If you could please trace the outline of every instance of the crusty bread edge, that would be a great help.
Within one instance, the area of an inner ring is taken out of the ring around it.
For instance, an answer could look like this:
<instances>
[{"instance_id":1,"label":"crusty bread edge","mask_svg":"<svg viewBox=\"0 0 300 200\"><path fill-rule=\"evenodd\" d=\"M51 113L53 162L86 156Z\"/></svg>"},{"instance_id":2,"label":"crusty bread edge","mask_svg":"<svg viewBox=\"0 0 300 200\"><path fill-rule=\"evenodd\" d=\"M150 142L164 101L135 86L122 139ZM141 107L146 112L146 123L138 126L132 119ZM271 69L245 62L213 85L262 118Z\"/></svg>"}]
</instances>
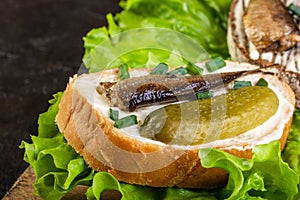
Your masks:
<instances>
[{"instance_id":1,"label":"crusty bread edge","mask_svg":"<svg viewBox=\"0 0 300 200\"><path fill-rule=\"evenodd\" d=\"M228 20L227 40L228 48L232 60L242 62L248 62L249 60L249 56L247 51L241 46L240 46L238 41L237 40L237 36L233 35L236 33L236 28L235 23L232 23L236 20L233 11L234 9L239 0L233 0L231 4Z\"/></svg>"}]
</instances>

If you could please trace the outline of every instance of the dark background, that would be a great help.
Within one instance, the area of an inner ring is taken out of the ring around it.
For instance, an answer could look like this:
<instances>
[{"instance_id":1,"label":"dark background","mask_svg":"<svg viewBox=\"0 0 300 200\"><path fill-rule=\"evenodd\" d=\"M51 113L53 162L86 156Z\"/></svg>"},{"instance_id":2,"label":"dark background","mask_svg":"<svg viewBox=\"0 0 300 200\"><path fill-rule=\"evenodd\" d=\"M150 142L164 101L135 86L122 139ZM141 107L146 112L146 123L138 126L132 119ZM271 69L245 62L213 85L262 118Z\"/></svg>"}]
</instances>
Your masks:
<instances>
[{"instance_id":1,"label":"dark background","mask_svg":"<svg viewBox=\"0 0 300 200\"><path fill-rule=\"evenodd\" d=\"M23 160L23 155L24 151L18 148L22 140L30 142L30 134L35 135L37 131L37 120L38 114L46 111L49 105L48 100L52 98L52 94L64 89L69 77L76 73L79 68L84 51L82 38L90 29L106 25L105 15L109 12L115 13L121 10L118 4L119 0L30 0L26 1L14 0L1 0L0 9L1 16L0 21L0 104L0 198L2 198L19 176L25 169L28 165Z\"/></svg>"}]
</instances>

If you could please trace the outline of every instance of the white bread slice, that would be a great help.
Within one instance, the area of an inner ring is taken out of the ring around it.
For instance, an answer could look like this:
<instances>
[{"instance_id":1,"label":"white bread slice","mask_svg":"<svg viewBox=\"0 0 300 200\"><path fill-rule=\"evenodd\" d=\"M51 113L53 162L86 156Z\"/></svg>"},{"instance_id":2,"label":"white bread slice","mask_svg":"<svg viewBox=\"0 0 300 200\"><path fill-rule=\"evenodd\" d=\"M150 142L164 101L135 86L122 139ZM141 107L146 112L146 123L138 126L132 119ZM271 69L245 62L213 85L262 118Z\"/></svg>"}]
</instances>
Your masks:
<instances>
[{"instance_id":1,"label":"white bread slice","mask_svg":"<svg viewBox=\"0 0 300 200\"><path fill-rule=\"evenodd\" d=\"M134 127L130 128L120 129L114 128L113 122L108 116L109 104L104 97L100 95L96 92L96 88L100 81L113 81L118 79L118 69L113 69L85 75L71 77L59 106L59 110L56 120L57 124L67 141L85 160L91 167L97 171L106 171L110 173L119 180L127 183L152 186L157 187L169 187L176 186L184 188L214 188L226 185L228 177L227 172L221 169L214 168L210 169L203 168L199 160L198 153L199 148L208 147L213 147L218 148L237 156L247 158L251 158L252 154L252 149L254 145L268 143L274 140L279 140L283 149L287 138L293 114L295 99L293 92L288 85L280 81L276 76L260 73L251 74L241 78L246 80L255 81L262 77L269 82L270 88L274 90L280 100L280 107L275 115L260 127L252 131L233 138L223 140L219 140L214 143L205 144L196 146L187 146L169 145L141 137L134 131ZM227 62L227 66L220 71L233 71L237 69L253 69L258 67L246 63L242 64ZM135 69L130 72L133 76L148 74L150 70L144 69ZM139 116L143 116L143 114L135 113ZM149 112L148 108L143 111Z\"/></svg>"}]
</instances>

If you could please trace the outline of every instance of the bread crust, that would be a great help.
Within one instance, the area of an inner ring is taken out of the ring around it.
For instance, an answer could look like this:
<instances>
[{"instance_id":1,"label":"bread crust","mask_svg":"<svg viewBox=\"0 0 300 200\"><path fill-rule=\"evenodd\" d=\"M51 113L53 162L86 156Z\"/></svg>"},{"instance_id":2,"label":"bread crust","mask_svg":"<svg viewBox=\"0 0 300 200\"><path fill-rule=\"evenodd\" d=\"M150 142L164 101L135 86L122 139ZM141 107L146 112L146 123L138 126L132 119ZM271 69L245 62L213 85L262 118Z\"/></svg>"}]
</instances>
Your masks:
<instances>
[{"instance_id":1,"label":"bread crust","mask_svg":"<svg viewBox=\"0 0 300 200\"><path fill-rule=\"evenodd\" d=\"M110 173L119 180L127 183L152 186L157 187L171 187L176 186L182 188L216 188L226 185L228 178L228 174L225 170L217 168L202 168L198 155L198 149L179 149L172 146L149 143L133 138L128 135L123 133L120 129L114 128L111 120L95 109L77 89L75 85L77 78L76 76L69 81L59 106L59 111L56 118L57 125L69 144L83 157L90 167L97 171L105 171ZM239 150L234 148L223 150L243 158L252 158L252 149ZM280 137L281 149L283 149L288 135L290 125L292 120L292 115L290 119L286 124L281 139ZM153 170L145 170L149 165L158 165L157 169ZM169 160L169 164L159 167L161 162L165 160ZM132 167L132 171L121 168L126 166ZM291 90L290 95L291 101L294 98ZM285 87L290 91L289 87Z\"/></svg>"}]
</instances>

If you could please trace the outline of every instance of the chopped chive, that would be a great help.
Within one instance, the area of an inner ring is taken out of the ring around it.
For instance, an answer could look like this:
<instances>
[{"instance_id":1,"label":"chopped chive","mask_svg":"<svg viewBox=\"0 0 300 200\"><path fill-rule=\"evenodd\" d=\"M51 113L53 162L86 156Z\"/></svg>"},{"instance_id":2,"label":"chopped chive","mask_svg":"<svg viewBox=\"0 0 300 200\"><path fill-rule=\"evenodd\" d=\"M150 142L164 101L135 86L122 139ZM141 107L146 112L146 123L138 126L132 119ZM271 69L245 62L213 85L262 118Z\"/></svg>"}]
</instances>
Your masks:
<instances>
[{"instance_id":1,"label":"chopped chive","mask_svg":"<svg viewBox=\"0 0 300 200\"><path fill-rule=\"evenodd\" d=\"M110 108L109 110L109 114L110 118L111 119L115 121L117 121L119 118L119 111L118 110L114 110Z\"/></svg>"},{"instance_id":2,"label":"chopped chive","mask_svg":"<svg viewBox=\"0 0 300 200\"><path fill-rule=\"evenodd\" d=\"M166 74L168 70L168 65L164 63L159 63L150 73L151 75L160 74Z\"/></svg>"},{"instance_id":3,"label":"chopped chive","mask_svg":"<svg viewBox=\"0 0 300 200\"><path fill-rule=\"evenodd\" d=\"M188 73L186 68L182 67L179 67L175 69L166 73L169 75L186 75Z\"/></svg>"},{"instance_id":4,"label":"chopped chive","mask_svg":"<svg viewBox=\"0 0 300 200\"><path fill-rule=\"evenodd\" d=\"M196 94L197 98L198 99L202 100L203 99L207 99L213 97L213 91L208 91L204 92L201 92Z\"/></svg>"},{"instance_id":5,"label":"chopped chive","mask_svg":"<svg viewBox=\"0 0 300 200\"><path fill-rule=\"evenodd\" d=\"M212 72L217 70L226 66L226 64L222 57L218 57L214 58L205 63L206 69L210 72Z\"/></svg>"},{"instance_id":6,"label":"chopped chive","mask_svg":"<svg viewBox=\"0 0 300 200\"><path fill-rule=\"evenodd\" d=\"M127 64L123 64L119 66L119 76L120 80L124 80L125 79L130 78L130 74L129 73Z\"/></svg>"},{"instance_id":7,"label":"chopped chive","mask_svg":"<svg viewBox=\"0 0 300 200\"><path fill-rule=\"evenodd\" d=\"M251 81L234 81L234 88L235 90L243 87L252 86L252 85Z\"/></svg>"},{"instance_id":8,"label":"chopped chive","mask_svg":"<svg viewBox=\"0 0 300 200\"><path fill-rule=\"evenodd\" d=\"M291 12L299 17L300 17L300 7L295 5L296 4L291 3L288 7L288 10L291 11Z\"/></svg>"},{"instance_id":9,"label":"chopped chive","mask_svg":"<svg viewBox=\"0 0 300 200\"><path fill-rule=\"evenodd\" d=\"M203 69L192 63L188 62L187 66L186 67L187 72L192 75L201 75L203 71Z\"/></svg>"},{"instance_id":10,"label":"chopped chive","mask_svg":"<svg viewBox=\"0 0 300 200\"><path fill-rule=\"evenodd\" d=\"M137 116L135 115L131 115L127 116L123 118L119 119L116 122L115 120L114 127L119 128L123 128L128 127L134 125L138 123L137 118Z\"/></svg>"},{"instance_id":11,"label":"chopped chive","mask_svg":"<svg viewBox=\"0 0 300 200\"><path fill-rule=\"evenodd\" d=\"M268 86L268 82L263 78L260 78L257 83L256 86Z\"/></svg>"}]
</instances>

